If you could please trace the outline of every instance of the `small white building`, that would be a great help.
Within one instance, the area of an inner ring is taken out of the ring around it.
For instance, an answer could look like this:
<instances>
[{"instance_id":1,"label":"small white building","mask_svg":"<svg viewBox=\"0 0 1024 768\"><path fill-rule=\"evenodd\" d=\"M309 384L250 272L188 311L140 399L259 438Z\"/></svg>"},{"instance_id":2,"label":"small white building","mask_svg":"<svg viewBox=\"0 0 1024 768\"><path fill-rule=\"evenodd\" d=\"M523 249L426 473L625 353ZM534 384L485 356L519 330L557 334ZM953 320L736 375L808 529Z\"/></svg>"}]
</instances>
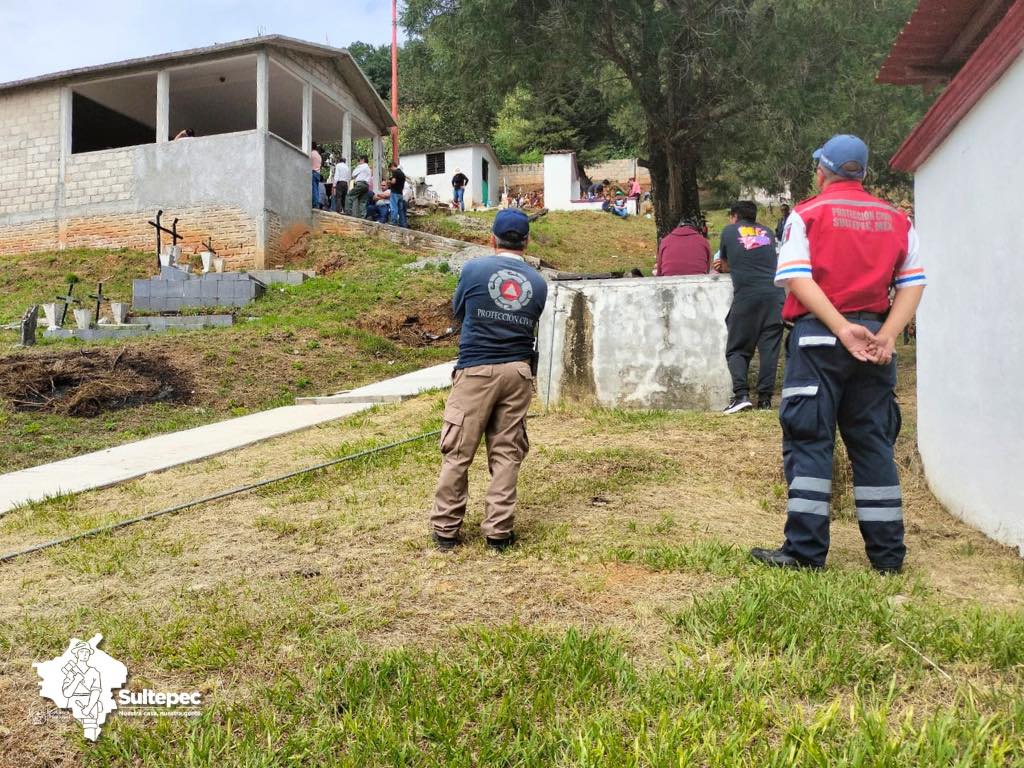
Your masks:
<instances>
[{"instance_id":1,"label":"small white building","mask_svg":"<svg viewBox=\"0 0 1024 768\"><path fill-rule=\"evenodd\" d=\"M431 150L426 152L400 155L401 167L412 184L423 179L428 188L436 193L440 202L449 203L453 200L452 178L460 171L469 178L464 201L467 208L474 206L490 207L498 205L502 195L501 166L492 148L486 144L475 143Z\"/></svg>"},{"instance_id":2,"label":"small white building","mask_svg":"<svg viewBox=\"0 0 1024 768\"><path fill-rule=\"evenodd\" d=\"M1024 119L1024 2L950 3L939 0L921 0L877 78L883 83L933 86L946 83L944 91L892 159L893 168L915 173L915 219L929 283L918 317L918 440L926 475L933 492L951 512L1000 542L1018 547L1024 556L1024 486L1019 475L1024 464L1024 412L1019 385L1024 378L1024 304L1020 301L1024 276L1024 241L1016 230L1022 223L1019 183L1024 176L1024 156L1018 151Z\"/></svg>"},{"instance_id":3,"label":"small white building","mask_svg":"<svg viewBox=\"0 0 1024 768\"><path fill-rule=\"evenodd\" d=\"M567 150L544 154L544 206L550 210L567 211L602 211L604 202L602 199L590 200L584 198L575 152ZM630 197L627 201L627 210L632 216L637 213L637 201Z\"/></svg>"}]
</instances>

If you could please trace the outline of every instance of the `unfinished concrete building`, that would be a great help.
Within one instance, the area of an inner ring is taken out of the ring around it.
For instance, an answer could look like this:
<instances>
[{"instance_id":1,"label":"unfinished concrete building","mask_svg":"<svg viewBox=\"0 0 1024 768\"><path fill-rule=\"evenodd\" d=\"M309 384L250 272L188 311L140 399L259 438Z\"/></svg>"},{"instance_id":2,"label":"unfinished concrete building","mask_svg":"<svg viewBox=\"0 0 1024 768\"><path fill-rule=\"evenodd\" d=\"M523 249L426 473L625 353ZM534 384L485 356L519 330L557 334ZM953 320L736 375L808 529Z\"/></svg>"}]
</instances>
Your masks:
<instances>
[{"instance_id":1,"label":"unfinished concrete building","mask_svg":"<svg viewBox=\"0 0 1024 768\"><path fill-rule=\"evenodd\" d=\"M207 237L230 267L263 267L273 263L284 230L295 224L311 225L311 142L338 142L349 159L356 141L371 147L377 179L383 167L382 137L394 123L387 109L348 51L279 36L267 36L226 44L62 72L0 85L0 255L77 247L126 247L142 250L155 249L155 232L146 222L161 209L167 222L178 217L186 251L198 248ZM195 132L195 138L173 138L186 128Z\"/></svg>"}]
</instances>

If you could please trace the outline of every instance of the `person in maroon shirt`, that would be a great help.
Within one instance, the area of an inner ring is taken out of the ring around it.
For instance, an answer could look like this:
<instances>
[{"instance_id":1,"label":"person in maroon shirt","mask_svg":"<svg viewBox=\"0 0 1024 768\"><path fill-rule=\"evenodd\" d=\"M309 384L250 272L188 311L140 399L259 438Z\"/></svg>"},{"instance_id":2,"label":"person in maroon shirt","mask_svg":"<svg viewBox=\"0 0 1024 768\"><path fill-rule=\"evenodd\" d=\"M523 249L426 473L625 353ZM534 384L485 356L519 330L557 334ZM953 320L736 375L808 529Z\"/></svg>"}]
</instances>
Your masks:
<instances>
[{"instance_id":1,"label":"person in maroon shirt","mask_svg":"<svg viewBox=\"0 0 1024 768\"><path fill-rule=\"evenodd\" d=\"M695 275L708 274L711 266L711 255L709 243L701 232L700 224L691 218L683 218L677 227L662 239L658 249L655 275L660 276Z\"/></svg>"}]
</instances>

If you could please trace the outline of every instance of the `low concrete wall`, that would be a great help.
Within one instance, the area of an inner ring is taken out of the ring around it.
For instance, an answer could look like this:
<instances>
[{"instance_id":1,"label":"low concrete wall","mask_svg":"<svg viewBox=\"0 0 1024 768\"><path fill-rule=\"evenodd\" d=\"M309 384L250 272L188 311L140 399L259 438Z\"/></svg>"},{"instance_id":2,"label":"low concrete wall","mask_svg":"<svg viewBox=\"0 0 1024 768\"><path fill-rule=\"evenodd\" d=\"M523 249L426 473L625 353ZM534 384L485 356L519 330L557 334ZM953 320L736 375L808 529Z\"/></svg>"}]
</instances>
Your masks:
<instances>
[{"instance_id":1,"label":"low concrete wall","mask_svg":"<svg viewBox=\"0 0 1024 768\"><path fill-rule=\"evenodd\" d=\"M582 401L612 407L718 410L726 406L732 390L725 360L726 337L725 318L732 300L732 284L727 275L644 278L554 282L549 286L548 303L540 323L538 389L543 402Z\"/></svg>"},{"instance_id":2,"label":"low concrete wall","mask_svg":"<svg viewBox=\"0 0 1024 768\"><path fill-rule=\"evenodd\" d=\"M360 235L381 238L422 253L450 254L471 246L474 244L429 233L370 221L336 213L318 210L313 212L313 231L318 234Z\"/></svg>"}]
</instances>

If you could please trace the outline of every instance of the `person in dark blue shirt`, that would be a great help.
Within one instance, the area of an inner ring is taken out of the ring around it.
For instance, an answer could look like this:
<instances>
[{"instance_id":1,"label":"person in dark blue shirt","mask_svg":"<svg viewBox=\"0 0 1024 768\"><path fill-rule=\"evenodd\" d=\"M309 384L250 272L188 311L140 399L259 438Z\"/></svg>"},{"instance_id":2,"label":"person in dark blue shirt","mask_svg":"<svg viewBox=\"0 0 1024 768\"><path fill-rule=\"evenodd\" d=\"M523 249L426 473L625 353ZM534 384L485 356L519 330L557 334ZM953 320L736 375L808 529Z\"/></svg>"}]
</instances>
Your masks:
<instances>
[{"instance_id":1,"label":"person in dark blue shirt","mask_svg":"<svg viewBox=\"0 0 1024 768\"><path fill-rule=\"evenodd\" d=\"M482 530L489 547L503 551L515 542L513 526L519 468L529 449L525 419L533 395L536 328L546 303L547 283L523 258L529 237L529 219L520 209L500 210L491 229L495 255L472 259L463 267L453 301L453 313L462 323L459 356L444 414L441 442L442 463L431 519L435 544L443 551L450 551L460 542L459 535L468 499L468 474L481 438L485 436L491 480L486 497Z\"/></svg>"}]
</instances>

